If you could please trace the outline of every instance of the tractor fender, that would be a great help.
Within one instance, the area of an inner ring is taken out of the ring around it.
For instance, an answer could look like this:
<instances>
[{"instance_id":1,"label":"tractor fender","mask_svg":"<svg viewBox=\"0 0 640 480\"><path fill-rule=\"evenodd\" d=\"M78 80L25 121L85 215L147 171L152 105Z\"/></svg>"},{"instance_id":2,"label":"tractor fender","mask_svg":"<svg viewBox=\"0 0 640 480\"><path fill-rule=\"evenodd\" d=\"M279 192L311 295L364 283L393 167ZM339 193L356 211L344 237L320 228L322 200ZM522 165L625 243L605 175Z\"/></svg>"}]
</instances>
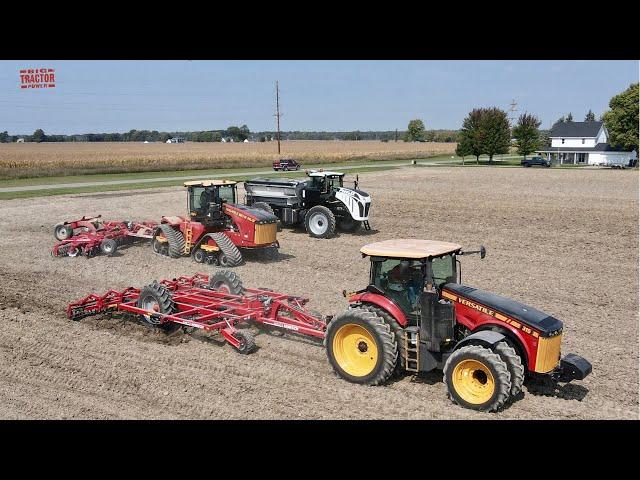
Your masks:
<instances>
[{"instance_id":1,"label":"tractor fender","mask_svg":"<svg viewBox=\"0 0 640 480\"><path fill-rule=\"evenodd\" d=\"M348 298L350 305L357 303L367 303L375 305L385 310L404 328L408 322L403 310L394 302L388 298L382 295L365 291L367 292L357 293Z\"/></svg>"},{"instance_id":2,"label":"tractor fender","mask_svg":"<svg viewBox=\"0 0 640 480\"><path fill-rule=\"evenodd\" d=\"M478 344L487 347L491 349L500 342L505 340L506 337L501 333L495 331L489 330L483 330L471 334L466 337L455 345L455 350L463 347L467 345Z\"/></svg>"}]
</instances>

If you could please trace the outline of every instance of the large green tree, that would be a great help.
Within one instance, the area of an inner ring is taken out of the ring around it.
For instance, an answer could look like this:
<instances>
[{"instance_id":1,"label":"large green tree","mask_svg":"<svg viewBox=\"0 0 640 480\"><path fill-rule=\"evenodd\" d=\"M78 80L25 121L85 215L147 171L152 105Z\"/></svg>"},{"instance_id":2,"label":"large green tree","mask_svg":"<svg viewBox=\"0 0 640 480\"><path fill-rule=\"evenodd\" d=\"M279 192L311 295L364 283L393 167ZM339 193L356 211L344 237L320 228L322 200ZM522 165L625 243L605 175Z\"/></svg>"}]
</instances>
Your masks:
<instances>
[{"instance_id":1,"label":"large green tree","mask_svg":"<svg viewBox=\"0 0 640 480\"><path fill-rule=\"evenodd\" d=\"M468 155L472 155L476 157L476 163L479 163L479 156L483 154L483 141L482 120L485 109L478 108L472 110L465 119L459 136L459 141L460 153L464 152Z\"/></svg>"},{"instance_id":2,"label":"large green tree","mask_svg":"<svg viewBox=\"0 0 640 480\"><path fill-rule=\"evenodd\" d=\"M9 141L9 136L7 131L3 131L5 132L0 132L0 143L5 143Z\"/></svg>"},{"instance_id":3,"label":"large green tree","mask_svg":"<svg viewBox=\"0 0 640 480\"><path fill-rule=\"evenodd\" d=\"M536 116L525 113L519 116L517 124L513 129L513 135L516 140L516 144L518 153L526 158L526 155L539 148L540 140L540 136L539 127L541 122Z\"/></svg>"},{"instance_id":4,"label":"large green tree","mask_svg":"<svg viewBox=\"0 0 640 480\"><path fill-rule=\"evenodd\" d=\"M482 151L489 156L489 163L492 163L494 155L508 153L510 145L511 134L507 113L499 108L493 107L494 108L485 109L481 116L482 146Z\"/></svg>"},{"instance_id":5,"label":"large green tree","mask_svg":"<svg viewBox=\"0 0 640 480\"><path fill-rule=\"evenodd\" d=\"M586 115L584 121L587 122L591 122L595 121L596 118L594 113L593 113L591 109L590 109Z\"/></svg>"},{"instance_id":6,"label":"large green tree","mask_svg":"<svg viewBox=\"0 0 640 480\"><path fill-rule=\"evenodd\" d=\"M614 146L629 151L636 150L638 153L639 133L639 82L631 85L627 90L611 98L609 104L610 110L603 115L604 122L609 134L609 143Z\"/></svg>"},{"instance_id":7,"label":"large green tree","mask_svg":"<svg viewBox=\"0 0 640 480\"><path fill-rule=\"evenodd\" d=\"M405 141L424 141L425 137L425 126L422 120L418 119L414 119L409 122L405 139Z\"/></svg>"},{"instance_id":8,"label":"large green tree","mask_svg":"<svg viewBox=\"0 0 640 480\"><path fill-rule=\"evenodd\" d=\"M37 129L32 136L32 140L35 142L42 142L46 141L46 136L43 130L41 129Z\"/></svg>"},{"instance_id":9,"label":"large green tree","mask_svg":"<svg viewBox=\"0 0 640 480\"><path fill-rule=\"evenodd\" d=\"M573 122L573 116L571 112L566 116L565 121L565 122L570 123L568 122Z\"/></svg>"}]
</instances>

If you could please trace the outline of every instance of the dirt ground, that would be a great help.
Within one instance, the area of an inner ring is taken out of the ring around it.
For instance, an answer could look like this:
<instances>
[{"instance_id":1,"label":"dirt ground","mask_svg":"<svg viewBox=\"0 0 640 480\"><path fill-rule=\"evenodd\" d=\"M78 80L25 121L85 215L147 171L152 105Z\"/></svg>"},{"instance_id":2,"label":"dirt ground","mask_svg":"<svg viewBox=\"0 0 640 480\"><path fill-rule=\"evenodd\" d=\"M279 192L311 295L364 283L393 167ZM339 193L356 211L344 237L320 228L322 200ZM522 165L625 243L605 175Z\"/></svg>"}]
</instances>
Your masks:
<instances>
[{"instance_id":1,"label":"dirt ground","mask_svg":"<svg viewBox=\"0 0 640 480\"><path fill-rule=\"evenodd\" d=\"M372 195L372 232L316 241L301 231L284 229L280 236L282 259L274 263L249 262L235 269L248 287L265 287L311 297L310 307L334 315L348 306L340 291L363 287L368 279L368 261L357 252L364 243L395 237L438 239L473 247L484 243L488 254L482 262L477 256L463 257L463 282L523 301L565 321L563 352L578 353L593 362L593 373L586 380L558 388L527 380L523 397L497 414L477 413L454 405L447 399L440 372L401 378L379 388L353 385L333 375L322 347L306 339L262 333L256 337L258 352L244 357L215 337L180 334L172 338L120 317L92 317L76 322L65 319L65 304L89 293L147 284L153 280L213 269L187 259L158 258L147 245L129 247L113 258L52 258L48 252L54 242L52 227L58 221L99 213L108 219L157 219L163 214L183 214L186 194L180 188L0 201L0 270L0 419L50 418L347 419L533 419L638 418L638 173L634 171L495 168L414 168L359 175L361 187Z\"/></svg>"}]
</instances>

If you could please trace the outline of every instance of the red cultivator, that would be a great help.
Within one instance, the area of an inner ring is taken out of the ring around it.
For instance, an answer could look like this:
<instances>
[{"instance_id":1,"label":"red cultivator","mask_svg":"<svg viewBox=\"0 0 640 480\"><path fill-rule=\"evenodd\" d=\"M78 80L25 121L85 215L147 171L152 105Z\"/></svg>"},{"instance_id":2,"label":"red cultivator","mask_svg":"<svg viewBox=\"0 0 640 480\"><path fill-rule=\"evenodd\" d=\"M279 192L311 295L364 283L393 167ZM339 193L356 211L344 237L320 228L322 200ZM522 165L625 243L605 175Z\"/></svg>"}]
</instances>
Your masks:
<instances>
[{"instance_id":1,"label":"red cultivator","mask_svg":"<svg viewBox=\"0 0 640 480\"><path fill-rule=\"evenodd\" d=\"M169 332L175 331L182 326L220 332L224 339L241 353L250 353L254 346L253 336L245 331L236 329L235 325L241 322L254 322L288 330L300 334L324 339L327 321L306 310L307 298L277 293L267 289L245 289L237 275L227 270L221 270L210 276L199 274L190 277L182 276L176 279L155 282L141 289L130 287L120 291L111 290L102 295L92 294L67 306L67 316L73 320L110 311L120 311L140 315L144 322Z\"/></svg>"},{"instance_id":2,"label":"red cultivator","mask_svg":"<svg viewBox=\"0 0 640 480\"><path fill-rule=\"evenodd\" d=\"M94 256L101 252L108 255L113 255L119 246L142 239L151 239L158 222L146 221L141 223L128 221L100 221L101 216L95 217L84 217L79 220L57 224L54 228L54 235L59 241L53 248L51 252L54 257L84 255L88 257Z\"/></svg>"}]
</instances>

